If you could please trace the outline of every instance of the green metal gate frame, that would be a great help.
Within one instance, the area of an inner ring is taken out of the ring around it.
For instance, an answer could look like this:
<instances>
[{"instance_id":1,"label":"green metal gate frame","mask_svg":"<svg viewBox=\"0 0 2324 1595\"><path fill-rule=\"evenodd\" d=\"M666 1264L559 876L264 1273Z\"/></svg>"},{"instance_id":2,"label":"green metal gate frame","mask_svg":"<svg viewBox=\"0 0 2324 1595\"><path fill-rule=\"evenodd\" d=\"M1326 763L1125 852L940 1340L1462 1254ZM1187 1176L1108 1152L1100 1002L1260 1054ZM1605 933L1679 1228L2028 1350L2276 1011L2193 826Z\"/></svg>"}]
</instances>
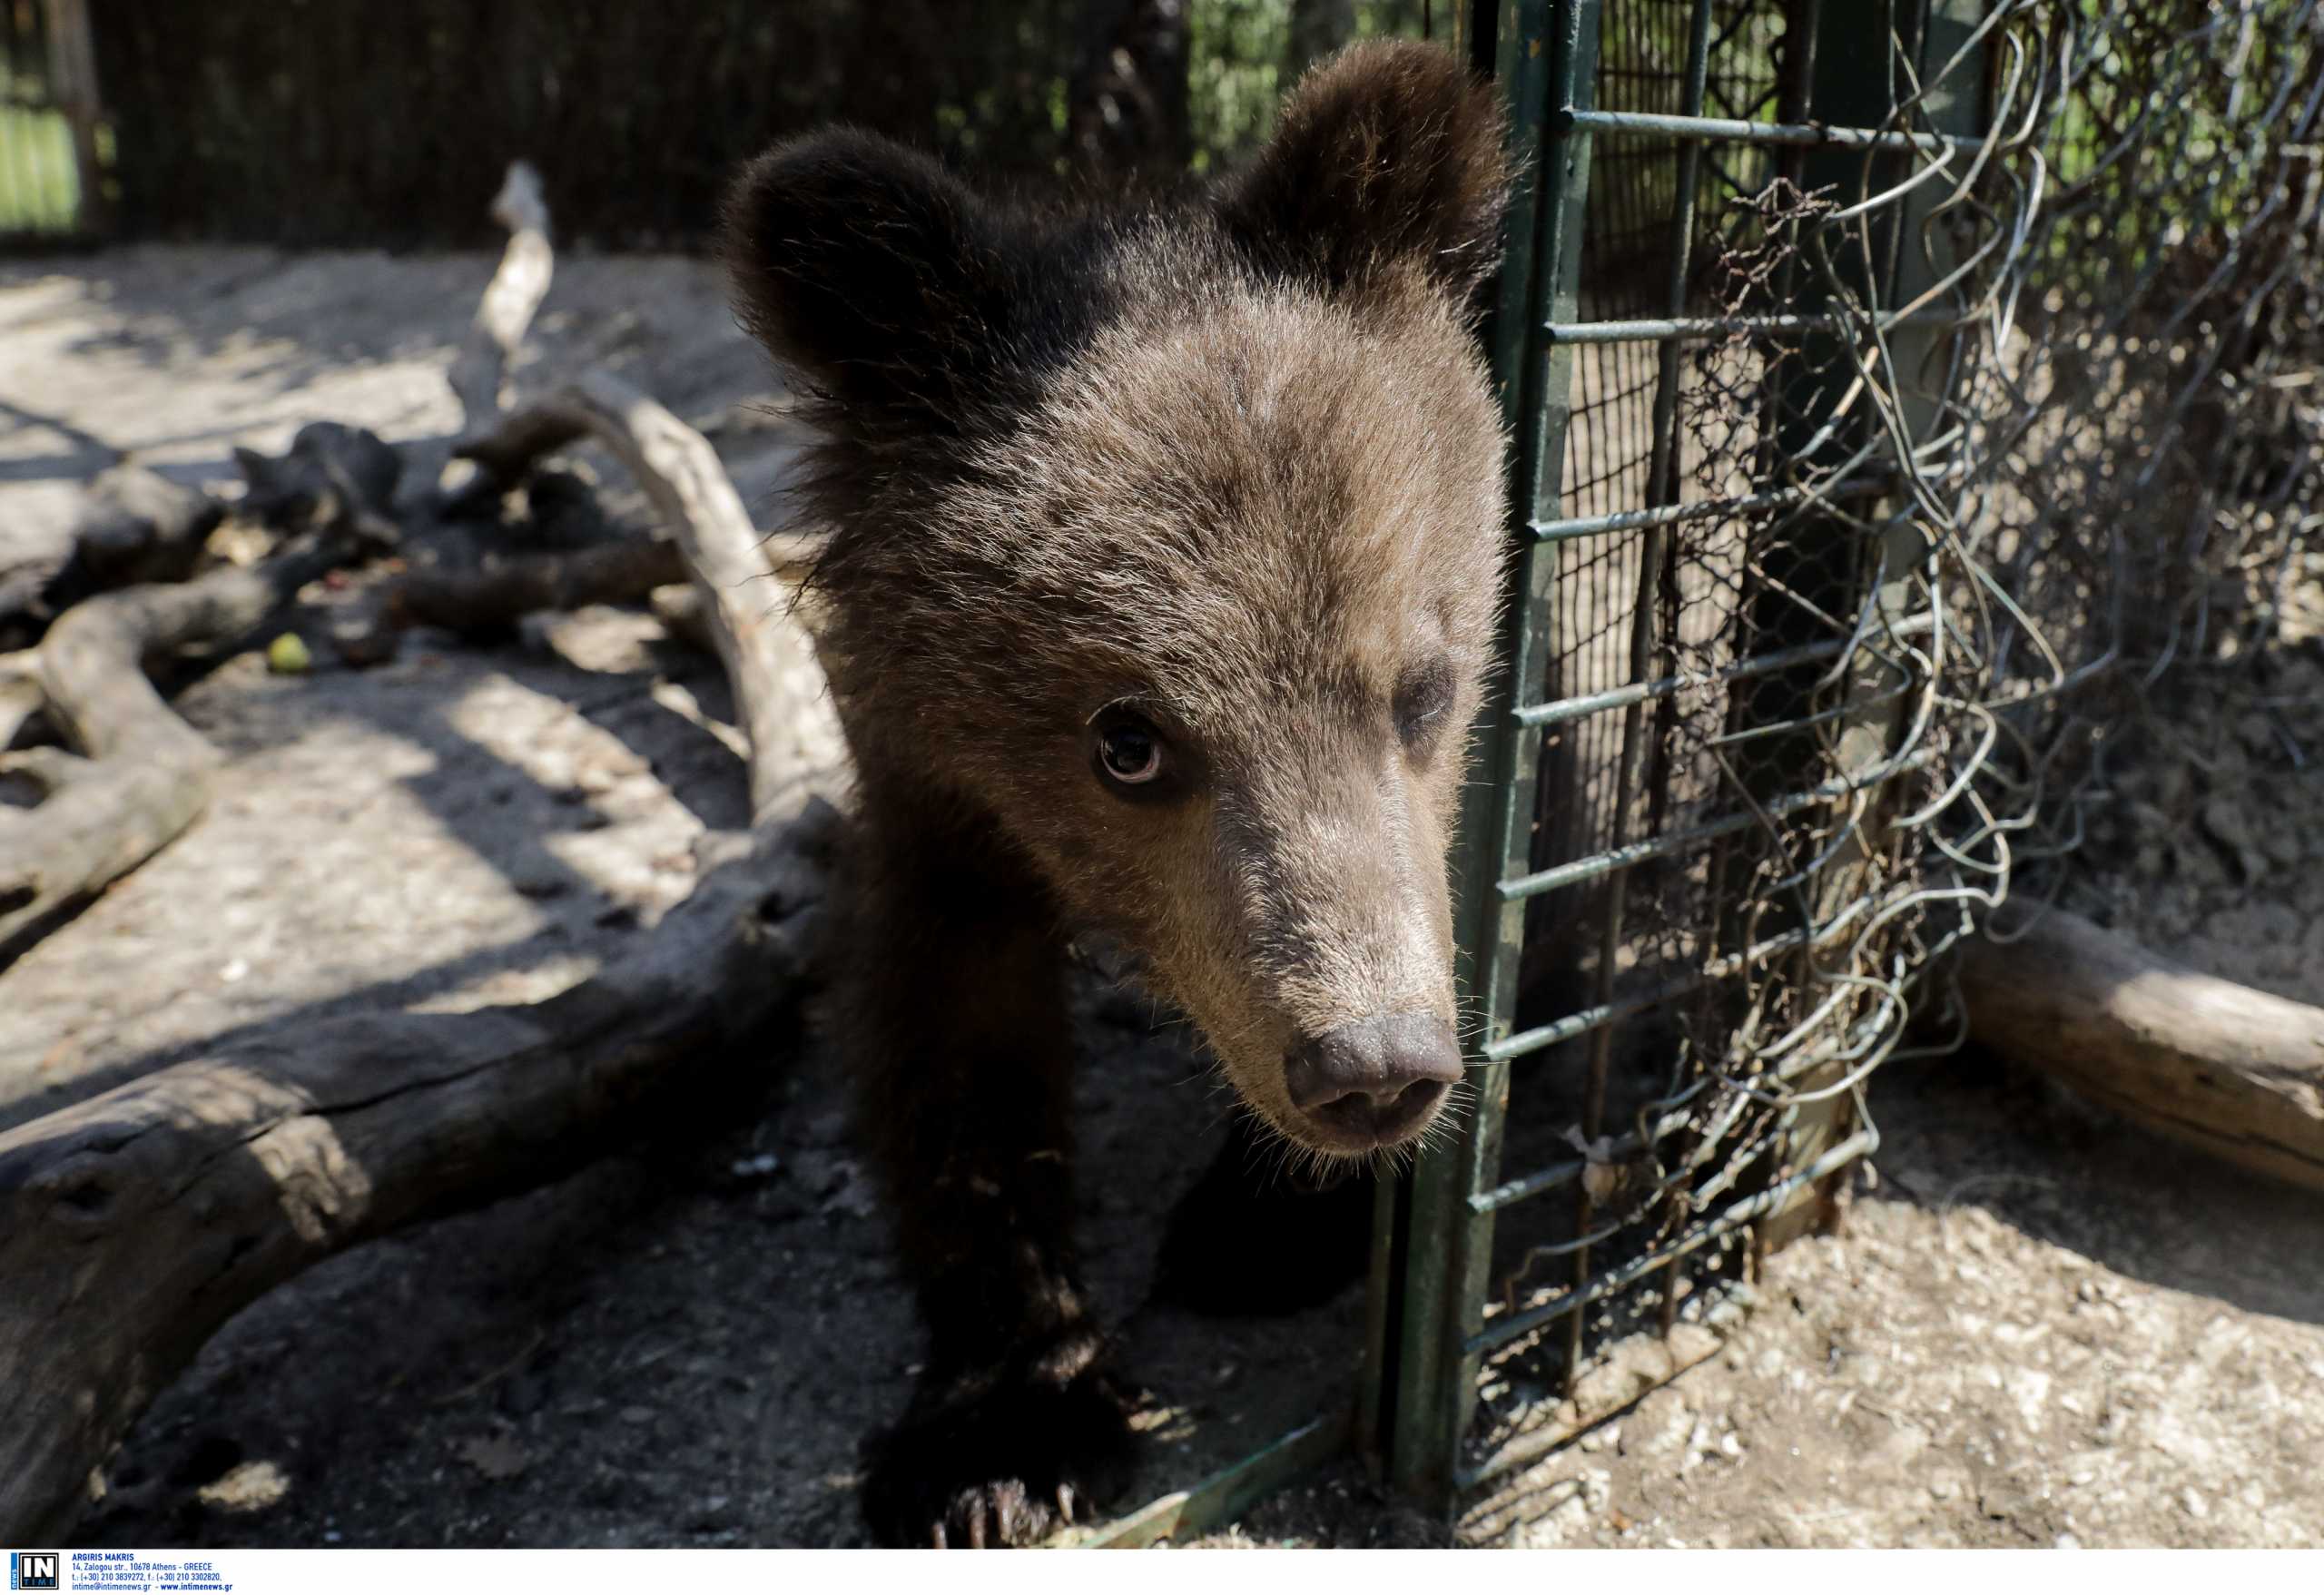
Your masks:
<instances>
[{"instance_id":1,"label":"green metal gate frame","mask_svg":"<svg viewBox=\"0 0 2324 1595\"><path fill-rule=\"evenodd\" d=\"M1975 149L1974 112L1935 133L1878 126L1899 104L1890 37L1900 20L1927 46L1958 46L1974 32L1979 0L1852 0L1846 6L1792 0L1786 19L1793 75L1779 121L1739 121L1704 116L1714 0L1693 0L1680 115L1599 110L1594 97L1602 0L1478 0L1458 18L1455 46L1503 86L1523 167L1487 348L1512 435L1507 618L1499 671L1476 736L1480 772L1463 815L1456 904L1467 1011L1483 1023L1471 1057L1477 1105L1452 1141L1381 1189L1356 1439L1398 1490L1447 1507L1463 1488L1554 1448L1571 1433L1541 1430L1472 1462L1462 1459L1485 1354L1563 1318L1569 1391L1580 1362L1585 1307L1667 1269L1708 1243L1784 1213L1877 1143L1837 1096L1790 1120L1792 1146L1780 1176L1640 1255L1592 1275L1586 1157L1503 1182L1499 1167L1512 1061L1587 1035L1591 1046L1584 1137L1600 1137L1614 1026L1646 1004L1617 1001L1612 985L1630 867L1738 827L1727 820L1674 833L1645 834L1627 807L1640 784L1644 713L1679 684L1655 678L1654 582L1671 527L1700 514L1781 507L1786 490L1712 506L1679 502L1676 416L1682 341L1739 332L1844 330L1836 312L1738 320L1686 316L1699 160L1706 142L1768 146L1791 162ZM1679 175L1669 239L1668 317L1655 320L1579 322L1583 233L1594 141L1642 133L1677 139ZM1658 346L1648 504L1608 516L1569 516L1563 474L1577 346L1625 340ZM1546 625L1561 542L1637 536L1640 553L1625 686L1544 703ZM1590 856L1536 870L1531 834L1545 727L1618 710L1623 715L1611 845ZM1513 1033L1528 899L1602 876L1597 1001L1552 1023ZM1496 1216L1504 1206L1571 1186L1580 1207L1571 1289L1542 1305L1484 1323ZM1874 753L1832 781L1763 797L1776 812L1824 803L1899 773L1874 743ZM1846 652L1841 640L1773 649L1728 666L1728 680L1816 673ZM1915 536L1882 542L1866 579L1886 584L1919 550ZM1943 317L1919 315L1883 320L1901 350ZM1835 533L1811 514L1788 535L1794 544ZM1802 924L1777 941L1804 949L1817 930ZM1905 287L1892 247L1885 288ZM1804 1054L1796 1075L1813 1085L1816 1057ZM1810 395L1801 409L1812 418L1830 399ZM1895 238L1911 222L1902 212L1887 222Z\"/></svg>"}]
</instances>

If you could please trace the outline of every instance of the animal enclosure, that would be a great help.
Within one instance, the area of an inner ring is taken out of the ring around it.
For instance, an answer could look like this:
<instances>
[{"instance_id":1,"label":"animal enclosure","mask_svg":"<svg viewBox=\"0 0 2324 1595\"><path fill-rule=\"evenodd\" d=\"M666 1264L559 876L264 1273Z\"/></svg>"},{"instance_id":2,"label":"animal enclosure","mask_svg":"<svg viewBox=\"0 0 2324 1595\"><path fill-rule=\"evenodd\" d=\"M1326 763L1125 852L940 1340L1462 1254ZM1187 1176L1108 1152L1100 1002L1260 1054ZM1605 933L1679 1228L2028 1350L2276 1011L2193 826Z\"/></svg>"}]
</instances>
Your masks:
<instances>
[{"instance_id":1,"label":"animal enclosure","mask_svg":"<svg viewBox=\"0 0 2324 1595\"><path fill-rule=\"evenodd\" d=\"M1504 85L1525 167L1489 345L1513 432L1511 607L1500 701L1486 713L1458 878L1474 1098L1457 1133L1382 1197L1357 1437L1397 1485L1439 1503L1564 1443L1716 1348L1764 1253L1834 1215L1851 1166L1879 1145L1862 1087L1881 1062L1959 1039L1942 953L2007 899L2055 889L2112 725L2176 668L2245 665L2316 523L2315 413L2295 377L2314 353L2319 78L2316 7L2286 0L2121 8L2066 0L1542 0L1467 11L1461 44Z\"/></svg>"},{"instance_id":2,"label":"animal enclosure","mask_svg":"<svg viewBox=\"0 0 2324 1595\"><path fill-rule=\"evenodd\" d=\"M1512 264L1486 334L1514 435L1509 556L1516 606L1458 861L1474 1092L1450 1138L1382 1196L1361 1384L1331 1365L1329 1411L1226 1473L1093 1532L1122 1543L1216 1524L1289 1471L1354 1441L1416 1501L1472 1500L1722 1345L1767 1252L1835 1215L1878 1137L1863 1086L1882 1063L1955 1039L1946 945L2018 930L1992 911L2085 891L2125 812L2124 732L2224 680L2253 684L2254 737L2298 770L2297 718L2270 713L2279 621L2319 591L2317 371L2322 368L2317 0L1521 0L1432 22L1505 87L1525 168ZM694 380L724 313L706 293L670 359L664 396L732 448L753 433ZM884 1300L857 1231L833 1227L825 1247L862 1325ZM665 288L565 300L579 335L628 336L607 304L668 306ZM320 266L291 259L247 289L238 267L193 286L225 305L252 305ZM675 208L646 222L596 219L604 237L659 236L685 195L617 185L622 202ZM51 57L40 23L77 4L10 6L12 60ZM376 175L323 143L203 144ZM719 1164L725 1206L744 1218L790 1195ZM471 293L458 265L397 261L428 300ZM1315 1359L1305 1340L1216 1398L1223 1405ZM2228 859L2242 898L2265 900L2271 847ZM491 1045L491 1029L429 1015L429 1048ZM133 175L107 142L98 169L157 192L152 145ZM1326 1403L1306 1386L1259 1416L1272 1428ZM714 1344L679 1411L742 1355ZM42 127L76 126L39 84L25 91ZM630 265L576 253L568 285ZM0 137L0 206L24 144ZM618 940L571 894L592 949ZM406 1034L359 1014L329 1035ZM313 214L360 223L343 192ZM133 204L122 234L168 228ZM1819 1381L1820 1344L1787 1367ZM836 1156L810 1140L802 1171Z\"/></svg>"}]
</instances>

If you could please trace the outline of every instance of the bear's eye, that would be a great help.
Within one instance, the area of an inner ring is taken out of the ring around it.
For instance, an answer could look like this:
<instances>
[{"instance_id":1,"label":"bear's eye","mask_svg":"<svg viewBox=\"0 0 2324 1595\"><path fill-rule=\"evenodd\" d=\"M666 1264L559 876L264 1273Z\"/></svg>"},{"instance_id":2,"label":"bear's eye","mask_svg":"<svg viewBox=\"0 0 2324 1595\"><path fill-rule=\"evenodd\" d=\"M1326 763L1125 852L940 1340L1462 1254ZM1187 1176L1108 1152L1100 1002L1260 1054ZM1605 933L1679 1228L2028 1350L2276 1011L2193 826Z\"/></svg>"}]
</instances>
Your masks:
<instances>
[{"instance_id":1,"label":"bear's eye","mask_svg":"<svg viewBox=\"0 0 2324 1595\"><path fill-rule=\"evenodd\" d=\"M1441 660L1409 670L1397 688L1393 708L1398 735L1408 749L1416 753L1424 752L1441 733L1443 721L1454 700L1454 682L1450 665Z\"/></svg>"},{"instance_id":2,"label":"bear's eye","mask_svg":"<svg viewBox=\"0 0 2324 1595\"><path fill-rule=\"evenodd\" d=\"M1128 709L1116 708L1106 711L1096 723L1096 762L1104 779L1121 786L1136 786L1153 783L1162 775L1165 766L1165 745L1159 732L1147 719Z\"/></svg>"}]
</instances>

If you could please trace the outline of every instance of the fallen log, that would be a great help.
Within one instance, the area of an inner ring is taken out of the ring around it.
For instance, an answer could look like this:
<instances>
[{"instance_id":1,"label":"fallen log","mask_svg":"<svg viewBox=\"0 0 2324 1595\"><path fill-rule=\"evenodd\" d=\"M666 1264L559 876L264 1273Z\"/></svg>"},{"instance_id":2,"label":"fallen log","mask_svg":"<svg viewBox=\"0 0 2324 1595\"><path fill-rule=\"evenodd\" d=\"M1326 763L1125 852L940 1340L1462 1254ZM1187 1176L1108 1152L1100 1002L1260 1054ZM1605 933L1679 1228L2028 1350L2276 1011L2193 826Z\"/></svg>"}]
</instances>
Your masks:
<instances>
[{"instance_id":1,"label":"fallen log","mask_svg":"<svg viewBox=\"0 0 2324 1595\"><path fill-rule=\"evenodd\" d=\"M2177 1141L2250 1170L2324 1191L2324 1010L2187 969L2070 912L2052 909L2007 941L1974 940L1965 945L1957 973L1973 1037L2000 1054L2053 1077L2087 1098Z\"/></svg>"},{"instance_id":2,"label":"fallen log","mask_svg":"<svg viewBox=\"0 0 2324 1595\"><path fill-rule=\"evenodd\" d=\"M509 633L527 615L569 611L589 605L646 602L669 635L709 653L715 649L701 592L691 582L680 550L667 540L632 537L614 539L587 547L507 556L477 568L427 567L406 572L381 589L374 615L354 632L363 647L360 663L370 663L393 653L393 632L417 625L432 625L468 638L490 638ZM805 576L824 540L808 534L777 534L762 540L761 554L774 576L793 584ZM6 703L5 658L0 656L0 713Z\"/></svg>"},{"instance_id":3,"label":"fallen log","mask_svg":"<svg viewBox=\"0 0 2324 1595\"><path fill-rule=\"evenodd\" d=\"M276 1029L0 1134L0 1541L63 1539L101 1481L103 1465L139 1413L232 1314L319 1260L405 1224L474 1206L578 1167L631 1128L647 1099L763 1056L766 1029L805 989L819 922L820 857L831 836L844 754L811 650L759 550L759 541L706 441L614 378L594 377L521 419L534 438L584 427L628 463L666 519L705 602L704 616L743 706L754 823L748 833L711 838L703 884L654 930L637 953L549 1001L450 1015L382 1014Z\"/></svg>"},{"instance_id":4,"label":"fallen log","mask_svg":"<svg viewBox=\"0 0 2324 1595\"><path fill-rule=\"evenodd\" d=\"M713 871L635 956L540 1005L458 1014L362 1014L290 1029L170 1069L0 1136L0 1536L21 1544L63 1540L101 1486L99 1471L140 1413L234 1313L323 1258L414 1221L474 1206L580 1167L627 1131L649 1098L749 1060L737 1051L802 991L817 922L816 824L773 832L742 857Z\"/></svg>"}]
</instances>

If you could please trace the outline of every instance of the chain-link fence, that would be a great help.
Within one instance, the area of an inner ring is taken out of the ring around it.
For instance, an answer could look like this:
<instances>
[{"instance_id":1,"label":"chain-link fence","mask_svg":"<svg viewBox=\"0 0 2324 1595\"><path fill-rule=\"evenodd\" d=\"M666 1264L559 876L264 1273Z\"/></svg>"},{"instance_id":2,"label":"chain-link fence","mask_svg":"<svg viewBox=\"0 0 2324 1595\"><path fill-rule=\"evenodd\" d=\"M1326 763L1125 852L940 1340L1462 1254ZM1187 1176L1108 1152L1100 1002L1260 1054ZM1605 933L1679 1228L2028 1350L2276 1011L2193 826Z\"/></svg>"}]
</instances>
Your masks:
<instances>
[{"instance_id":1,"label":"chain-link fence","mask_svg":"<svg viewBox=\"0 0 2324 1595\"><path fill-rule=\"evenodd\" d=\"M1825 1213L1847 1165L1877 1145L1862 1088L1881 1061L1955 1039L1937 954L2011 892L2053 886L2106 783L2107 733L2199 664L2254 659L2317 530L2319 20L2309 0L1539 0L1471 13L1464 43L1504 83L1531 164L1492 340L1517 441L1509 681L1487 727L1462 873L1478 1101L1460 1137L1383 1201L1362 1433L1399 1483L1441 1497L1550 1450L1709 1351L1758 1256Z\"/></svg>"}]
</instances>

